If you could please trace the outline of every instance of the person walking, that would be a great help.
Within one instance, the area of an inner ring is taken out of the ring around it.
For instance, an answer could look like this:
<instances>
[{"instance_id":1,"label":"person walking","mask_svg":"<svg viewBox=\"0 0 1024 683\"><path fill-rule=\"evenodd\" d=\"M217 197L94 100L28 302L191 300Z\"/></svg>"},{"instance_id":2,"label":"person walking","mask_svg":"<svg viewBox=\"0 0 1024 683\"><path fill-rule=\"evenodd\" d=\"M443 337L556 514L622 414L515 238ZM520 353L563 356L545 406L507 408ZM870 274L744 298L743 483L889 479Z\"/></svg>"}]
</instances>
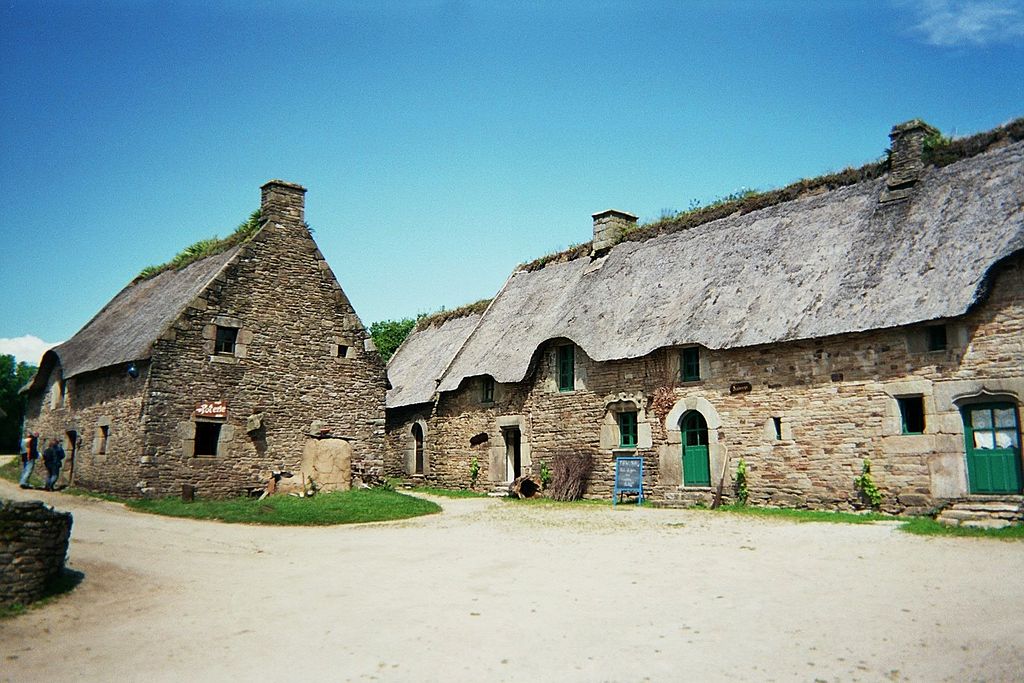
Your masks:
<instances>
[{"instance_id":1,"label":"person walking","mask_svg":"<svg viewBox=\"0 0 1024 683\"><path fill-rule=\"evenodd\" d=\"M63 447L58 439L53 439L50 446L44 454L44 460L48 473L45 489L51 491L55 490L55 486L60 474L62 464L65 454ZM46 455L47 452L51 453L48 460Z\"/></svg>"},{"instance_id":2,"label":"person walking","mask_svg":"<svg viewBox=\"0 0 1024 683\"><path fill-rule=\"evenodd\" d=\"M26 431L26 437L23 441L22 452L22 471L19 483L20 487L24 489L30 488L29 481L35 466L36 461L39 457L38 444L38 433L34 434Z\"/></svg>"}]
</instances>

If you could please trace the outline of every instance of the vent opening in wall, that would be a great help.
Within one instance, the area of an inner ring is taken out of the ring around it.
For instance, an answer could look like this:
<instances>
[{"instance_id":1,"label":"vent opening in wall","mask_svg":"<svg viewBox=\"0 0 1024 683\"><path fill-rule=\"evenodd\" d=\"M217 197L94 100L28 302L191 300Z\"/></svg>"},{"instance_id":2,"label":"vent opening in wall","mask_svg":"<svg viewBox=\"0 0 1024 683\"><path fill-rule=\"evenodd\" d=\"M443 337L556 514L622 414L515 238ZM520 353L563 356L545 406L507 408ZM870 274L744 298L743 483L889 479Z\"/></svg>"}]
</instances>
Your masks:
<instances>
[{"instance_id":1,"label":"vent opening in wall","mask_svg":"<svg viewBox=\"0 0 1024 683\"><path fill-rule=\"evenodd\" d=\"M782 426L781 417L772 417L772 423L773 423L775 439L780 441L782 438Z\"/></svg>"},{"instance_id":2,"label":"vent opening in wall","mask_svg":"<svg viewBox=\"0 0 1024 683\"><path fill-rule=\"evenodd\" d=\"M486 442L489 440L489 436L486 432L482 432L475 435L470 438L470 445L475 446Z\"/></svg>"},{"instance_id":3,"label":"vent opening in wall","mask_svg":"<svg viewBox=\"0 0 1024 683\"><path fill-rule=\"evenodd\" d=\"M945 325L931 325L926 328L927 351L940 351L948 349L947 329Z\"/></svg>"},{"instance_id":4,"label":"vent opening in wall","mask_svg":"<svg viewBox=\"0 0 1024 683\"><path fill-rule=\"evenodd\" d=\"M98 428L98 437L96 451L97 455L102 455L106 454L109 434L109 425L100 425Z\"/></svg>"}]
</instances>

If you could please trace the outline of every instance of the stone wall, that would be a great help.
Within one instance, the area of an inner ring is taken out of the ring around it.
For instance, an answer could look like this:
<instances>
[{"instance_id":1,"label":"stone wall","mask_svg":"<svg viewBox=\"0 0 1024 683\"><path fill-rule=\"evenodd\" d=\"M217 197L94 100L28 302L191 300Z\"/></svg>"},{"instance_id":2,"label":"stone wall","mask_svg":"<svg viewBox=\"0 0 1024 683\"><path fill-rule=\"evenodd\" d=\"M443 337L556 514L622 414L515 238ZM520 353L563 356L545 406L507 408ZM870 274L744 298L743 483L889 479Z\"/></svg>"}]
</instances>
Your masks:
<instances>
[{"instance_id":1,"label":"stone wall","mask_svg":"<svg viewBox=\"0 0 1024 683\"><path fill-rule=\"evenodd\" d=\"M142 477L146 494L176 494L184 482L197 487L198 496L232 496L264 483L271 469L298 471L307 441L326 434L349 442L353 475L383 473L385 373L383 364L369 336L302 221L302 189L284 183L264 190L264 216L268 223L154 346L146 417ZM227 418L211 420L221 425L216 457L194 455L198 404L216 400L226 403ZM236 327L238 343L234 354L216 354L214 346L217 326Z\"/></svg>"},{"instance_id":2,"label":"stone wall","mask_svg":"<svg viewBox=\"0 0 1024 683\"><path fill-rule=\"evenodd\" d=\"M524 444L528 444L533 472L563 451L588 453L596 459L587 494L606 498L611 495L615 455L636 454L645 458L645 482L655 500L688 502L709 501L719 481L729 501L739 458L748 464L748 484L751 503L847 509L862 505L853 483L865 459L871 460L873 477L883 494L883 508L893 512L926 512L943 501L967 494L961 405L995 395L1019 402L1024 393L1024 266L1019 256L997 268L987 300L967 316L943 322L949 348L927 351L927 324L767 346L725 350L700 349L701 380L680 382L678 348L661 349L639 359L595 363L577 346L575 388L559 392L556 380L556 348L568 340L554 340L540 350L539 361L523 383L503 387L515 400L506 405L482 406L473 400L476 391L471 379L459 391L442 394L428 423L433 470L439 484L468 486L467 462L474 454L469 438L484 430L494 439L495 425L504 416L525 415ZM689 410L698 410L708 423L712 487L682 486L680 418ZM919 395L926 411L923 434L903 434L897 398ZM638 448L619 449L614 413L623 408L639 412Z\"/></svg>"},{"instance_id":3,"label":"stone wall","mask_svg":"<svg viewBox=\"0 0 1024 683\"><path fill-rule=\"evenodd\" d=\"M59 485L71 483L72 477L75 485L122 495L137 495L140 476L140 456L142 452L142 434L140 417L143 413L143 398L148 378L149 363L139 361L137 378L128 374L126 365L120 365L62 380L59 367L49 374L44 391L30 393L26 421L27 428L40 434L40 453L51 438L60 439L66 454ZM43 477L45 471L40 457L35 470ZM102 427L106 427L106 442L102 440Z\"/></svg>"},{"instance_id":4,"label":"stone wall","mask_svg":"<svg viewBox=\"0 0 1024 683\"><path fill-rule=\"evenodd\" d=\"M8 500L0 500L0 605L26 604L42 597L48 582L57 576L63 569L67 553L72 523L72 514L57 512L40 501L17 502Z\"/></svg>"}]
</instances>

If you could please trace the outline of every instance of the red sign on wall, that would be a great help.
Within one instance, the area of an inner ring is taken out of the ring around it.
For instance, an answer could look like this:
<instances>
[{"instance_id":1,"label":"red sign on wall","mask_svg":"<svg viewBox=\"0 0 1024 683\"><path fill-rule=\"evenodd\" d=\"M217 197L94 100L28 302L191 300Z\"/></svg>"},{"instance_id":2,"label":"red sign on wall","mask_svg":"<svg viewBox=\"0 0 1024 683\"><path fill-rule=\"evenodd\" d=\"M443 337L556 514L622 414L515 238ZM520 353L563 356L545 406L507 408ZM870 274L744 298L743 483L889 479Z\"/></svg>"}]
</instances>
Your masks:
<instances>
[{"instance_id":1,"label":"red sign on wall","mask_svg":"<svg viewBox=\"0 0 1024 683\"><path fill-rule=\"evenodd\" d=\"M226 418L227 412L227 406L225 401L214 401L210 402L202 402L195 410L196 417L221 418Z\"/></svg>"}]
</instances>

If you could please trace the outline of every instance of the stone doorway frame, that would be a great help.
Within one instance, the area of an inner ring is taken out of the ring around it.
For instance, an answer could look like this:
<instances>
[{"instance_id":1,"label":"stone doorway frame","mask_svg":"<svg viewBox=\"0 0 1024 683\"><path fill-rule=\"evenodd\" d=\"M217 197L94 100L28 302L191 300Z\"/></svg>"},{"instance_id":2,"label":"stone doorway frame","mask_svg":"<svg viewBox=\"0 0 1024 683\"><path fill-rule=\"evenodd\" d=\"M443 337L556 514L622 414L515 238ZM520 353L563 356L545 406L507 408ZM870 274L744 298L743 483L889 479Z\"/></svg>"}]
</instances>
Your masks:
<instances>
[{"instance_id":1,"label":"stone doorway frame","mask_svg":"<svg viewBox=\"0 0 1024 683\"><path fill-rule=\"evenodd\" d=\"M702 415L707 425L708 433L708 455L712 489L723 477L728 460L728 447L719 441L718 431L721 426L721 419L719 413L709 401L702 397L681 398L673 405L664 422L668 442L659 449L659 477L661 485L684 488L682 474L682 441L681 420L684 414L692 410ZM706 490L710 487L698 486L684 487L689 490Z\"/></svg>"}]
</instances>

